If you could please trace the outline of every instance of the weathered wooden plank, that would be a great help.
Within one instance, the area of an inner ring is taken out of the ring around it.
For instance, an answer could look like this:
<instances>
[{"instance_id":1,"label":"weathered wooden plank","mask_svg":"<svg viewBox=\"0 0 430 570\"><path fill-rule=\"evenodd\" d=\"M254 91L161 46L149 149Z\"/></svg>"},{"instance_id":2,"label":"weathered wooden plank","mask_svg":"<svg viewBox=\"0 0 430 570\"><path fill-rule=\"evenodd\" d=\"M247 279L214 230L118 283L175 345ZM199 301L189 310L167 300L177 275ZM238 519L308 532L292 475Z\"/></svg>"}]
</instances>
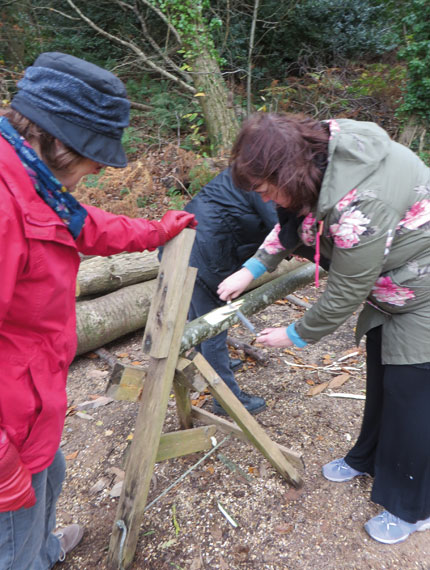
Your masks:
<instances>
[{"instance_id":1,"label":"weathered wooden plank","mask_svg":"<svg viewBox=\"0 0 430 570\"><path fill-rule=\"evenodd\" d=\"M188 271L188 260L184 265L181 260L185 259L189 260L193 242L189 237L192 230L184 230L174 239L177 244L175 249L166 247L165 246L157 279L157 287L149 310L148 319L143 340L143 351L155 358L166 358L169 354L172 337L176 326L176 316L180 306L183 302L182 295L178 295L177 286L183 283ZM188 312L190 300L186 307Z\"/></svg>"},{"instance_id":2,"label":"weathered wooden plank","mask_svg":"<svg viewBox=\"0 0 430 570\"><path fill-rule=\"evenodd\" d=\"M216 426L217 430L227 434L232 434L239 439L250 444L251 443L245 434L237 424L224 418L218 416L206 410L193 406L191 408L192 417L196 420L203 422L203 423ZM275 443L286 458L300 473L304 470L303 455L278 443Z\"/></svg>"},{"instance_id":3,"label":"weathered wooden plank","mask_svg":"<svg viewBox=\"0 0 430 570\"><path fill-rule=\"evenodd\" d=\"M165 460L211 449L212 445L211 438L216 432L216 427L208 425L201 427L166 433L161 435L160 441L156 457L156 462L160 462Z\"/></svg>"},{"instance_id":4,"label":"weathered wooden plank","mask_svg":"<svg viewBox=\"0 0 430 570\"><path fill-rule=\"evenodd\" d=\"M123 400L136 402L140 399L146 374L146 369L140 366L123 365L123 364L117 362L114 367L110 375L108 385L106 389L106 394L117 400Z\"/></svg>"},{"instance_id":5,"label":"weathered wooden plank","mask_svg":"<svg viewBox=\"0 0 430 570\"><path fill-rule=\"evenodd\" d=\"M284 297L314 280L315 265L312 263L303 263L297 268L275 279L268 282L239 298L243 301L240 308L242 313L247 317L263 309L271 304L275 301ZM186 325L179 353L183 354L189 349L197 345L201 342L218 334L235 324L240 323L240 321L234 312L216 323L214 317L219 309L215 310L192 321ZM321 269L320 275L325 274Z\"/></svg>"},{"instance_id":6,"label":"weathered wooden plank","mask_svg":"<svg viewBox=\"0 0 430 570\"><path fill-rule=\"evenodd\" d=\"M180 427L182 430L188 429L193 427L192 415L191 414L191 409L190 390L186 387L177 381L177 376L178 372L176 370L173 385L173 389L175 397L176 403L176 409Z\"/></svg>"},{"instance_id":7,"label":"weathered wooden plank","mask_svg":"<svg viewBox=\"0 0 430 570\"><path fill-rule=\"evenodd\" d=\"M163 291L155 296L153 302L154 309L150 311L152 322L148 323L151 337L148 346L150 350L160 341L163 347L162 353L166 356L158 359L151 355L143 388L142 397L136 422L135 431L126 465L126 473L111 538L108 557L108 567L117 570L121 562L126 569L131 565L134 556L158 448L179 352L179 348L197 270L188 267L189 256L194 238L194 231L187 229L166 245L159 272L163 275L159 283ZM127 531L121 552L120 546L123 533L115 522L120 521ZM171 330L158 322L161 316L168 315ZM159 335L169 335L168 347ZM175 280L170 279L170 271L175 276ZM182 271L176 270L176 266L180 266ZM122 551L122 561L118 559Z\"/></svg>"},{"instance_id":8,"label":"weathered wooden plank","mask_svg":"<svg viewBox=\"0 0 430 570\"><path fill-rule=\"evenodd\" d=\"M209 390L212 394L246 435L249 440L266 458L278 472L294 486L298 487L302 486L303 482L302 478L295 466L290 463L282 453L277 445L272 441L253 416L251 415L201 354L197 353L192 362L192 366L195 366L207 382Z\"/></svg>"}]
</instances>

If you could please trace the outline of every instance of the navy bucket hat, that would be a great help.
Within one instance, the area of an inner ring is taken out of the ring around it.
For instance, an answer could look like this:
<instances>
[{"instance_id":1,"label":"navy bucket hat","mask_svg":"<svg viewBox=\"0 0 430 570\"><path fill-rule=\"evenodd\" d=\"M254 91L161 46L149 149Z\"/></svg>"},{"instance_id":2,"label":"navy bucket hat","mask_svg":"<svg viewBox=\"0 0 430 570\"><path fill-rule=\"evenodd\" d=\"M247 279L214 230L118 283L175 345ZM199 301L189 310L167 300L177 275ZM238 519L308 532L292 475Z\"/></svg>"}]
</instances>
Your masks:
<instances>
[{"instance_id":1,"label":"navy bucket hat","mask_svg":"<svg viewBox=\"0 0 430 570\"><path fill-rule=\"evenodd\" d=\"M81 155L104 165L116 167L126 167L127 160L121 141L124 128L128 126L130 105L124 84L112 73L88 62L70 55L57 52L47 52L40 55L32 65L26 69L23 79L18 84L19 91L11 101L11 107Z\"/></svg>"}]
</instances>

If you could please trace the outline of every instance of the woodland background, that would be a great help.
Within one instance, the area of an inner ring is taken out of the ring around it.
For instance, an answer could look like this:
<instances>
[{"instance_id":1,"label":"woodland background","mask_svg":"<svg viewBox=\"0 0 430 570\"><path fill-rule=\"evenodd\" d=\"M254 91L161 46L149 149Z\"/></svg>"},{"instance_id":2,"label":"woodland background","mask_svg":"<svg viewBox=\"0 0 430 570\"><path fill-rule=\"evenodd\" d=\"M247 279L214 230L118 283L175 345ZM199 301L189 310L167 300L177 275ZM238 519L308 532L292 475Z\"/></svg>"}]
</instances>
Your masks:
<instances>
[{"instance_id":1,"label":"woodland background","mask_svg":"<svg viewBox=\"0 0 430 570\"><path fill-rule=\"evenodd\" d=\"M25 69L43 51L63 51L88 60L114 71L125 81L132 105L131 126L125 131L124 144L131 160L174 146L182 156L188 156L185 175L176 168L177 176L168 176L162 182L168 207L179 208L214 175L215 161L226 157L242 119L255 110L303 112L317 118L346 117L377 122L395 138L410 146L428 163L430 158L428 125L430 120L430 3L426 0L306 0L302 1L280 0L1 0L0 5L0 101L7 106ZM128 199L128 212L136 215L148 203L148 192L137 193L123 185L116 200ZM89 178L86 187L97 188L98 180Z\"/></svg>"}]
</instances>

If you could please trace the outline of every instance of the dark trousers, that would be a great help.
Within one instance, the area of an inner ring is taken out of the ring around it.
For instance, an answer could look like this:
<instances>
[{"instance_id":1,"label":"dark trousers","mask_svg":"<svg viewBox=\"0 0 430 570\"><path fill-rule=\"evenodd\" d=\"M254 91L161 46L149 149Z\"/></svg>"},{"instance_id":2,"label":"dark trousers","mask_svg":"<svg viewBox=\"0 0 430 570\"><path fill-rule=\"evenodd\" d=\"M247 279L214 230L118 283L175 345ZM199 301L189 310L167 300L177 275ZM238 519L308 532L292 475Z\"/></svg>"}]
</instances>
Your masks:
<instances>
[{"instance_id":1,"label":"dark trousers","mask_svg":"<svg viewBox=\"0 0 430 570\"><path fill-rule=\"evenodd\" d=\"M410 523L430 517L430 364L414 365L382 365L381 360L381 326L367 332L367 371L366 400L361 431L356 443L345 458L346 462L355 469L366 472L374 477L371 499L382 506L391 513Z\"/></svg>"},{"instance_id":2,"label":"dark trousers","mask_svg":"<svg viewBox=\"0 0 430 570\"><path fill-rule=\"evenodd\" d=\"M236 396L240 394L240 388L235 379L234 374L230 367L230 361L228 348L226 343L227 337L227 331L225 331L203 342L196 347ZM189 319L192 320L199 317L224 304L202 281L196 280L190 305L189 314Z\"/></svg>"}]
</instances>

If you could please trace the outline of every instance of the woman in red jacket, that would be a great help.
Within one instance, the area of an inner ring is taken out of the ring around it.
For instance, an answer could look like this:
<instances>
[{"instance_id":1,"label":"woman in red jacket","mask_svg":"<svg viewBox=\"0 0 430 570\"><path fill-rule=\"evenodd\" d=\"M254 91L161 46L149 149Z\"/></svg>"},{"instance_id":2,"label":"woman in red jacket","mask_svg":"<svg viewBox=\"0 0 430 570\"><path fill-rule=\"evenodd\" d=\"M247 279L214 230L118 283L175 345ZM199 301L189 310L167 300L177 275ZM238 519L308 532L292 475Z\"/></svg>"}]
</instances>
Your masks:
<instances>
[{"instance_id":1,"label":"woman in red jacket","mask_svg":"<svg viewBox=\"0 0 430 570\"><path fill-rule=\"evenodd\" d=\"M64 459L59 449L66 408L66 383L68 368L76 351L75 300L75 283L80 259L78 254L109 255L125 251L153 250L176 235L187 226L195 227L194 216L185 212L168 211L160 222L114 215L76 201L70 193L84 175L97 173L104 166L125 167L126 159L120 137L128 123L129 106L124 85L115 75L94 65L69 55L54 52L41 54L32 66L27 69L9 109L0 120L0 569L5 570L45 570L51 567L79 542L83 532L81 526L73 525L54 535L55 507L64 477Z\"/></svg>"}]
</instances>

